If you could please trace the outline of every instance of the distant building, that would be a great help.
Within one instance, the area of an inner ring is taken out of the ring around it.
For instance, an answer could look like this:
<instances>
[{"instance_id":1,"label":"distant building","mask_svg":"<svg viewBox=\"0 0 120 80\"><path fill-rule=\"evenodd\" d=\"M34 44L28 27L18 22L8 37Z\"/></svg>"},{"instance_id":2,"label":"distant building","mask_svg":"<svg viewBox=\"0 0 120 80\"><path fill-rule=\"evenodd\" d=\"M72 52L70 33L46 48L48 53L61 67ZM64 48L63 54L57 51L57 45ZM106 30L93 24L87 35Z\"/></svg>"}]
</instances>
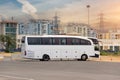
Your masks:
<instances>
[{"instance_id":1,"label":"distant building","mask_svg":"<svg viewBox=\"0 0 120 80\"><path fill-rule=\"evenodd\" d=\"M4 21L0 22L0 34L7 35L11 35L16 37L17 29L17 25L18 23L14 21Z\"/></svg>"},{"instance_id":2,"label":"distant building","mask_svg":"<svg viewBox=\"0 0 120 80\"><path fill-rule=\"evenodd\" d=\"M29 23L24 24L26 23L20 23L18 27L17 43L18 47L22 46L21 45L21 40L23 36L28 35L55 35L59 33L58 28L57 30L58 26L57 27L56 29L55 24L53 20L47 20L41 19L43 20L39 19L37 20L30 20Z\"/></svg>"},{"instance_id":3,"label":"distant building","mask_svg":"<svg viewBox=\"0 0 120 80\"><path fill-rule=\"evenodd\" d=\"M56 12L55 15L53 18L54 18L53 21L53 25L54 27L53 28L54 34L59 34L60 22L59 18Z\"/></svg>"},{"instance_id":4,"label":"distant building","mask_svg":"<svg viewBox=\"0 0 120 80\"><path fill-rule=\"evenodd\" d=\"M114 51L120 51L120 30L110 30L109 32L105 33L100 33L98 34L98 38L100 42L101 50L105 50Z\"/></svg>"},{"instance_id":5,"label":"distant building","mask_svg":"<svg viewBox=\"0 0 120 80\"><path fill-rule=\"evenodd\" d=\"M17 33L17 29L18 23L16 21L10 20L4 20L6 21L1 21L0 24L0 35L9 35L15 38L16 40Z\"/></svg>"},{"instance_id":6,"label":"distant building","mask_svg":"<svg viewBox=\"0 0 120 80\"><path fill-rule=\"evenodd\" d=\"M49 35L54 34L53 27L54 27L52 23L52 21L48 20L30 20L30 22L26 24L24 23L20 23L19 26L19 32L18 30L19 33L17 34L22 35Z\"/></svg>"},{"instance_id":7,"label":"distant building","mask_svg":"<svg viewBox=\"0 0 120 80\"><path fill-rule=\"evenodd\" d=\"M62 31L61 33L69 35L75 35L89 37L96 37L97 36L97 32L92 28L88 25L87 24L79 23L69 23L63 26L65 27L61 28L64 29L60 31ZM63 30L64 30L65 31L63 31Z\"/></svg>"}]
</instances>

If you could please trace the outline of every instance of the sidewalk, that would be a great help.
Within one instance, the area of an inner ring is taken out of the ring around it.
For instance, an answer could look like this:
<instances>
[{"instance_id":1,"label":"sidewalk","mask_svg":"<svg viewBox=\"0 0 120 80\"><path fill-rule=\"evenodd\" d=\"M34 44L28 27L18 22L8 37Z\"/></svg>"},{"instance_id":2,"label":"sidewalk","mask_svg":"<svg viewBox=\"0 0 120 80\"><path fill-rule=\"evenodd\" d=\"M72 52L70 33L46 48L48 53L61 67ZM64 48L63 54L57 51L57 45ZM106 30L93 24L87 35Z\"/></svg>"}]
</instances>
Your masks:
<instances>
[{"instance_id":1,"label":"sidewalk","mask_svg":"<svg viewBox=\"0 0 120 80\"><path fill-rule=\"evenodd\" d=\"M22 60L24 58L22 58L20 53L0 53L0 61L4 61L15 60ZM120 56L100 56L100 58L89 58L90 61L99 61L112 62L120 62Z\"/></svg>"},{"instance_id":2,"label":"sidewalk","mask_svg":"<svg viewBox=\"0 0 120 80\"><path fill-rule=\"evenodd\" d=\"M0 56L0 61L4 59L4 57L1 53Z\"/></svg>"},{"instance_id":3,"label":"sidewalk","mask_svg":"<svg viewBox=\"0 0 120 80\"><path fill-rule=\"evenodd\" d=\"M120 56L102 56L99 58L90 58L90 60L95 61L99 61L112 62L120 62Z\"/></svg>"},{"instance_id":4,"label":"sidewalk","mask_svg":"<svg viewBox=\"0 0 120 80\"><path fill-rule=\"evenodd\" d=\"M20 53L2 53L4 52L0 53L0 61L6 61L17 60L21 60L22 58Z\"/></svg>"}]
</instances>

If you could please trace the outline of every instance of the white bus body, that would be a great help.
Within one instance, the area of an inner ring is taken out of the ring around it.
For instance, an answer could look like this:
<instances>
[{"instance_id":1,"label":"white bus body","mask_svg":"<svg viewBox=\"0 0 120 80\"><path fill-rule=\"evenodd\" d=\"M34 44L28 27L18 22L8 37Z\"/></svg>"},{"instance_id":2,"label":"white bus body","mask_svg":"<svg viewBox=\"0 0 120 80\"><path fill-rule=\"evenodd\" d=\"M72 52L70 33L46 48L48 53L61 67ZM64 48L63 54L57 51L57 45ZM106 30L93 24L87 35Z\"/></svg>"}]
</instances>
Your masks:
<instances>
[{"instance_id":1,"label":"white bus body","mask_svg":"<svg viewBox=\"0 0 120 80\"><path fill-rule=\"evenodd\" d=\"M73 59L84 60L84 61L88 59L91 56L95 56L94 44L93 44L92 40L89 39L84 37L77 36L73 36L59 35L46 35L44 36L27 36L23 37L22 42L22 54L24 58L29 58L34 59L45 60L47 61L51 59Z\"/></svg>"},{"instance_id":2,"label":"white bus body","mask_svg":"<svg viewBox=\"0 0 120 80\"><path fill-rule=\"evenodd\" d=\"M98 39L93 37L89 37L88 39L92 40L93 44L94 44L95 56L93 56L91 57L95 57L99 58L100 56L100 48Z\"/></svg>"}]
</instances>

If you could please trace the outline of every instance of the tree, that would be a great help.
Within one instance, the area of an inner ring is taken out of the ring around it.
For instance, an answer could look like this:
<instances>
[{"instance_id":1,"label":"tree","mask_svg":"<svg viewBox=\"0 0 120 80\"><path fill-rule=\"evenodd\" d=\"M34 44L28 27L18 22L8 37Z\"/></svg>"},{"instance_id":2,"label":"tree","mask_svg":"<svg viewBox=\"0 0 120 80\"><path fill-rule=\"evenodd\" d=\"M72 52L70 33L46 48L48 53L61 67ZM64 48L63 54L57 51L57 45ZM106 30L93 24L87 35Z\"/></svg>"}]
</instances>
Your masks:
<instances>
[{"instance_id":1,"label":"tree","mask_svg":"<svg viewBox=\"0 0 120 80\"><path fill-rule=\"evenodd\" d=\"M2 46L3 50L5 47L5 52L11 52L11 49L14 48L15 48L15 38L10 35L0 35L0 42L3 47Z\"/></svg>"},{"instance_id":2,"label":"tree","mask_svg":"<svg viewBox=\"0 0 120 80\"><path fill-rule=\"evenodd\" d=\"M6 40L5 42L5 36L4 35L0 35L0 40L1 48L4 49L5 49L5 44Z\"/></svg>"}]
</instances>

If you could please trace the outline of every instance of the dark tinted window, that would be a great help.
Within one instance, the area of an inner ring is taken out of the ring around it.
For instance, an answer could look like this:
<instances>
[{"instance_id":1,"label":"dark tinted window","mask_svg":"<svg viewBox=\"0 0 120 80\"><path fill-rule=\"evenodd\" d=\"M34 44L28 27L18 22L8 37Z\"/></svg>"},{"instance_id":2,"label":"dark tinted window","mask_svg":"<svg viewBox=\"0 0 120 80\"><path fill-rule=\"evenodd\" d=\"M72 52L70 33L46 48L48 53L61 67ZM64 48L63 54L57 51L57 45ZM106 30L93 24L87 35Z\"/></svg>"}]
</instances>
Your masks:
<instances>
[{"instance_id":1,"label":"dark tinted window","mask_svg":"<svg viewBox=\"0 0 120 80\"><path fill-rule=\"evenodd\" d=\"M28 37L28 45L40 45L41 43L41 38Z\"/></svg>"},{"instance_id":2,"label":"dark tinted window","mask_svg":"<svg viewBox=\"0 0 120 80\"><path fill-rule=\"evenodd\" d=\"M72 45L72 39L71 38L67 38L67 45Z\"/></svg>"},{"instance_id":3,"label":"dark tinted window","mask_svg":"<svg viewBox=\"0 0 120 80\"><path fill-rule=\"evenodd\" d=\"M52 43L52 38L41 38L41 44L44 45L51 45Z\"/></svg>"},{"instance_id":4,"label":"dark tinted window","mask_svg":"<svg viewBox=\"0 0 120 80\"><path fill-rule=\"evenodd\" d=\"M91 42L88 40L81 39L80 42L81 45L91 45Z\"/></svg>"},{"instance_id":5,"label":"dark tinted window","mask_svg":"<svg viewBox=\"0 0 120 80\"><path fill-rule=\"evenodd\" d=\"M75 38L67 38L67 45L91 45L91 42L88 40L81 39Z\"/></svg>"},{"instance_id":6,"label":"dark tinted window","mask_svg":"<svg viewBox=\"0 0 120 80\"><path fill-rule=\"evenodd\" d=\"M72 39L72 45L80 45L80 39Z\"/></svg>"},{"instance_id":7,"label":"dark tinted window","mask_svg":"<svg viewBox=\"0 0 120 80\"><path fill-rule=\"evenodd\" d=\"M52 41L53 41L53 45L66 45L67 41L66 42L66 38L53 38Z\"/></svg>"},{"instance_id":8,"label":"dark tinted window","mask_svg":"<svg viewBox=\"0 0 120 80\"><path fill-rule=\"evenodd\" d=\"M60 38L59 44L60 43L62 45L66 45L67 41L66 43L66 38Z\"/></svg>"},{"instance_id":9,"label":"dark tinted window","mask_svg":"<svg viewBox=\"0 0 120 80\"><path fill-rule=\"evenodd\" d=\"M74 38L67 38L67 45L79 45L80 43L80 39Z\"/></svg>"},{"instance_id":10,"label":"dark tinted window","mask_svg":"<svg viewBox=\"0 0 120 80\"><path fill-rule=\"evenodd\" d=\"M98 39L88 38L92 40L94 44L98 44L98 40L96 40Z\"/></svg>"},{"instance_id":11,"label":"dark tinted window","mask_svg":"<svg viewBox=\"0 0 120 80\"><path fill-rule=\"evenodd\" d=\"M81 39L75 38L40 38L28 37L28 44L31 45L91 45L91 42L88 40Z\"/></svg>"},{"instance_id":12,"label":"dark tinted window","mask_svg":"<svg viewBox=\"0 0 120 80\"><path fill-rule=\"evenodd\" d=\"M59 38L54 38L52 39L53 43L52 41L53 45L59 45Z\"/></svg>"},{"instance_id":13,"label":"dark tinted window","mask_svg":"<svg viewBox=\"0 0 120 80\"><path fill-rule=\"evenodd\" d=\"M75 38L67 38L67 45L91 45L91 42L88 40L81 39Z\"/></svg>"}]
</instances>

